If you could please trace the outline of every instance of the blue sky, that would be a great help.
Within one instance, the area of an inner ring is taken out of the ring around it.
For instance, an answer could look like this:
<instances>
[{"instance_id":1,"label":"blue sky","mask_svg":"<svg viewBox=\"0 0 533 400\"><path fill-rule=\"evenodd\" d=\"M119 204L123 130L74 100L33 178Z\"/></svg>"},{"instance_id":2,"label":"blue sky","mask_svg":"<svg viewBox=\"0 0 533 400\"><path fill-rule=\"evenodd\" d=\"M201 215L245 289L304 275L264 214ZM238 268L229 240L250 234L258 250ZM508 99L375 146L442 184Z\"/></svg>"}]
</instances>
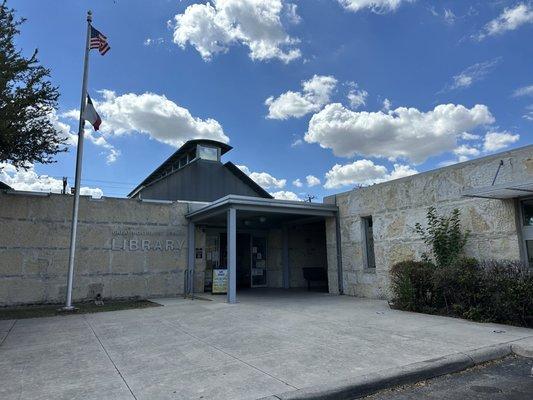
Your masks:
<instances>
[{"instance_id":1,"label":"blue sky","mask_svg":"<svg viewBox=\"0 0 533 400\"><path fill-rule=\"evenodd\" d=\"M60 110L52 117L73 143L77 125L75 109L79 108L86 10L93 9L95 27L107 35L112 49L105 57L91 51L89 91L103 120L100 132L89 130L84 155L83 186L101 189L106 196L124 196L187 139L200 136L228 141L234 148L225 158L240 166L270 192L286 198L328 195L360 185L366 185L532 143L533 113L533 3L529 1L331 0L302 0L124 1L12 1L8 4L27 20L17 44L26 54L38 47L41 62L52 70L52 81L61 88ZM72 145L68 153L58 156L55 165L36 165L29 172L17 172L7 166L0 174L1 179L20 189L56 190L63 175L73 184L75 149Z\"/></svg>"}]
</instances>

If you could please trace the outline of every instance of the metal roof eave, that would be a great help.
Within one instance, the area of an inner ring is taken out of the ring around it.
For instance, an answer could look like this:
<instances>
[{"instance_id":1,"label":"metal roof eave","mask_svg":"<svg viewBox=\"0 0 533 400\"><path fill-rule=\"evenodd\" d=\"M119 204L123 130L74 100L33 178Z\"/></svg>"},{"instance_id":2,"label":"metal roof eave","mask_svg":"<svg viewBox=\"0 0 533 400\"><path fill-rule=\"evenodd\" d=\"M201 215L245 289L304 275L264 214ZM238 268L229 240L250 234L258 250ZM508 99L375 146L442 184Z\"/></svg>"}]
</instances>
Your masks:
<instances>
[{"instance_id":1,"label":"metal roof eave","mask_svg":"<svg viewBox=\"0 0 533 400\"><path fill-rule=\"evenodd\" d=\"M202 208L186 214L186 218L195 221L203 220L223 212L230 208L234 207L238 210L254 211L270 213L291 214L297 214L315 216L335 216L338 210L337 206L330 204L310 203L286 200L269 199L245 196L229 195L217 200Z\"/></svg>"},{"instance_id":2,"label":"metal roof eave","mask_svg":"<svg viewBox=\"0 0 533 400\"><path fill-rule=\"evenodd\" d=\"M533 181L526 181L522 182L511 182L490 186L467 189L462 194L463 197L472 197L504 200L509 199L533 196Z\"/></svg>"}]
</instances>

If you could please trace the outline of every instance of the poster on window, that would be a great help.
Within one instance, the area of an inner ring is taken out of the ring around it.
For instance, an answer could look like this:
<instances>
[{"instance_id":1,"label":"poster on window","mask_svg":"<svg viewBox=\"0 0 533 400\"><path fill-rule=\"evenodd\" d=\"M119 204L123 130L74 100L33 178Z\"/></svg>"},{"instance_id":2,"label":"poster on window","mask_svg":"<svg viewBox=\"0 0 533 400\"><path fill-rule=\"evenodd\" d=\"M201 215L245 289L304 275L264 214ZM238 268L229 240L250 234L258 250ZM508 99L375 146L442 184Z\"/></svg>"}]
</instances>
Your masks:
<instances>
[{"instance_id":1,"label":"poster on window","mask_svg":"<svg viewBox=\"0 0 533 400\"><path fill-rule=\"evenodd\" d=\"M228 278L228 269L213 269L212 293L213 294L227 294Z\"/></svg>"}]
</instances>

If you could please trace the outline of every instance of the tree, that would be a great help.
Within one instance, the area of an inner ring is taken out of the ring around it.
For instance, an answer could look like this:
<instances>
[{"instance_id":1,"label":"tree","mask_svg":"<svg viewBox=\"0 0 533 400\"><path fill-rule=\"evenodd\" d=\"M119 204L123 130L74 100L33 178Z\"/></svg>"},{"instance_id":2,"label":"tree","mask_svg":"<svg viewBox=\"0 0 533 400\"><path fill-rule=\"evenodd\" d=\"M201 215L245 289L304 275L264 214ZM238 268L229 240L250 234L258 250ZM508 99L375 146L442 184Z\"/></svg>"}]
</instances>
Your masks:
<instances>
[{"instance_id":1,"label":"tree","mask_svg":"<svg viewBox=\"0 0 533 400\"><path fill-rule=\"evenodd\" d=\"M57 106L59 95L58 88L53 86L50 81L50 70L40 65L37 58L38 50L34 51L31 57L26 58L15 47L14 42L15 36L20 33L19 27L24 23L25 19L15 19L15 9L8 8L4 0L0 6L0 163L8 162L16 167L27 168L29 163L53 163L53 155L66 150L63 145L66 139L50 119L50 115Z\"/></svg>"}]
</instances>

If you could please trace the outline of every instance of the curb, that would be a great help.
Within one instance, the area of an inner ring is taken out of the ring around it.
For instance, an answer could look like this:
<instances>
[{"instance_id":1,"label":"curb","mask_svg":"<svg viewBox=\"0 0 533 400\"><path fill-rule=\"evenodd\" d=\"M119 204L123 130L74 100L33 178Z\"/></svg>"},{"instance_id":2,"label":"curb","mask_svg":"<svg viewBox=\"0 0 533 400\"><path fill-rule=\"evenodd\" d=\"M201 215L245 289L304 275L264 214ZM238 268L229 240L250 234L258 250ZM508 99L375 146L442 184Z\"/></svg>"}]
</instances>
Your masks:
<instances>
[{"instance_id":1,"label":"curb","mask_svg":"<svg viewBox=\"0 0 533 400\"><path fill-rule=\"evenodd\" d=\"M513 342L511 346L513 353L523 357L529 358L533 358L533 336L531 337L526 338Z\"/></svg>"},{"instance_id":2,"label":"curb","mask_svg":"<svg viewBox=\"0 0 533 400\"><path fill-rule=\"evenodd\" d=\"M511 343L506 343L482 348L463 353L458 353L438 358L389 369L366 375L347 379L328 384L313 386L266 397L259 400L350 400L372 394L381 390L388 389L406 384L410 384L448 374L459 372L485 362L499 359L513 354Z\"/></svg>"}]
</instances>

